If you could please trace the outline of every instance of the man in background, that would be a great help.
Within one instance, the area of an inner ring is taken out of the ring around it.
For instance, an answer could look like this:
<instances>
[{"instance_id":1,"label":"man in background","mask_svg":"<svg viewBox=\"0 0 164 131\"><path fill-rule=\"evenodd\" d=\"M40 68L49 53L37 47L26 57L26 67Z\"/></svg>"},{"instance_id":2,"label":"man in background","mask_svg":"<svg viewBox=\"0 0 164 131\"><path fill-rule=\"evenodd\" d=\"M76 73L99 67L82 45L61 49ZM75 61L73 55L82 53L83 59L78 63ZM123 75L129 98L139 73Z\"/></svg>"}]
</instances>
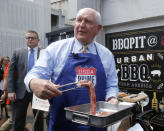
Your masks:
<instances>
[{"instance_id":1,"label":"man in background","mask_svg":"<svg viewBox=\"0 0 164 131\"><path fill-rule=\"evenodd\" d=\"M16 49L13 53L10 64L7 77L7 87L8 97L12 103L12 109L13 127L13 131L23 131L25 130L25 126L27 111L29 103L32 102L32 96L33 94L26 91L26 88L24 82L24 78L27 73L28 72L29 72L35 63L39 56L40 49L38 46L39 40L40 42L39 37L37 32L33 30L30 30L26 32L25 37L27 45L27 47L26 48ZM38 118L36 121L34 129L36 131L43 131L43 124L42 117L42 113L39 113ZM35 116L36 113L36 110L33 110Z\"/></svg>"}]
</instances>

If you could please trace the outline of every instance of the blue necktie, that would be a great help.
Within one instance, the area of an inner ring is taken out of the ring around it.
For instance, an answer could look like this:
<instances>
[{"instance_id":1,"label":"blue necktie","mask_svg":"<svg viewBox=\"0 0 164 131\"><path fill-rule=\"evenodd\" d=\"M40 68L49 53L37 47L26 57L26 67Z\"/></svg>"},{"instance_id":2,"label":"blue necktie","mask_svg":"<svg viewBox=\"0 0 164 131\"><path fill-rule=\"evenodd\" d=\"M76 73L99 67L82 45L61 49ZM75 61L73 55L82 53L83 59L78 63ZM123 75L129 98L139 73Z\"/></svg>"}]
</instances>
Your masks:
<instances>
[{"instance_id":1,"label":"blue necktie","mask_svg":"<svg viewBox=\"0 0 164 131\"><path fill-rule=\"evenodd\" d=\"M34 64L34 48L33 50L31 47L30 52L28 63L28 71L30 71Z\"/></svg>"}]
</instances>

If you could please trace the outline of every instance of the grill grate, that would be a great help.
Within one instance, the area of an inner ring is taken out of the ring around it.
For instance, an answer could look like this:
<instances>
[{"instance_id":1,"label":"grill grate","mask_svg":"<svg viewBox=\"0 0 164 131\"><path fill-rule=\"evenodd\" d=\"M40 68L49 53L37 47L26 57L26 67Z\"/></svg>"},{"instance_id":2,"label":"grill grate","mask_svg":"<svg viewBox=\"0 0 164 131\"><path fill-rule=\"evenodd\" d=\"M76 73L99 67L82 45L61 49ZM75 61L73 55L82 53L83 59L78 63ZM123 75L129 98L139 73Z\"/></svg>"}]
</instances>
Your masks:
<instances>
[{"instance_id":1,"label":"grill grate","mask_svg":"<svg viewBox=\"0 0 164 131\"><path fill-rule=\"evenodd\" d=\"M150 121L150 123L161 126L164 126L164 116L160 114L153 116Z\"/></svg>"}]
</instances>

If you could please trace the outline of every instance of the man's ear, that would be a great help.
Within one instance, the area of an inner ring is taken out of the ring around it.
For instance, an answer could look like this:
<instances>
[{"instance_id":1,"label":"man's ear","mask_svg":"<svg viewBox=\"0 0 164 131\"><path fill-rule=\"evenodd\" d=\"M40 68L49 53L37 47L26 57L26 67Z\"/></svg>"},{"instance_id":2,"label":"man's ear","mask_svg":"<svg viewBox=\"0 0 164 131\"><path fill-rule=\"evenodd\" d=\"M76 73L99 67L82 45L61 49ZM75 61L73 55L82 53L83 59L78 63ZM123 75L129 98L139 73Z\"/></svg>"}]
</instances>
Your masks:
<instances>
[{"instance_id":1,"label":"man's ear","mask_svg":"<svg viewBox=\"0 0 164 131\"><path fill-rule=\"evenodd\" d=\"M98 24L100 25L97 25L97 28L96 35L99 33L102 28L102 25Z\"/></svg>"},{"instance_id":2,"label":"man's ear","mask_svg":"<svg viewBox=\"0 0 164 131\"><path fill-rule=\"evenodd\" d=\"M99 32L102 28L102 25L99 24L97 27L97 28Z\"/></svg>"}]
</instances>

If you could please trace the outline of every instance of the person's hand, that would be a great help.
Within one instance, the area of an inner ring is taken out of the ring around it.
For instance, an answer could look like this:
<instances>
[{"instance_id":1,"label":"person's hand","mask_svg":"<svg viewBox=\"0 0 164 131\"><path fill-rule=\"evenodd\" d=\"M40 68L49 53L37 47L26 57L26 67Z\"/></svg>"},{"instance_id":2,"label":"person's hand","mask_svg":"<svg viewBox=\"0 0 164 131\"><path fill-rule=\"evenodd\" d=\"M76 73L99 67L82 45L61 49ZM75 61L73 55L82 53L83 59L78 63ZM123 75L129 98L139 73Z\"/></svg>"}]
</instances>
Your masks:
<instances>
[{"instance_id":1,"label":"person's hand","mask_svg":"<svg viewBox=\"0 0 164 131\"><path fill-rule=\"evenodd\" d=\"M59 95L62 95L62 92L59 90L57 89L61 86L60 85L56 85L51 82L52 81L46 80L35 78L31 80L30 83L30 88L34 94L38 97L42 99L52 99L50 98L55 97Z\"/></svg>"},{"instance_id":2,"label":"person's hand","mask_svg":"<svg viewBox=\"0 0 164 131\"><path fill-rule=\"evenodd\" d=\"M1 100L5 102L7 95L7 94L8 93L4 92L1 97Z\"/></svg>"},{"instance_id":3,"label":"person's hand","mask_svg":"<svg viewBox=\"0 0 164 131\"><path fill-rule=\"evenodd\" d=\"M108 102L107 100L108 103L117 105L118 103L118 99L114 98L111 98Z\"/></svg>"},{"instance_id":4,"label":"person's hand","mask_svg":"<svg viewBox=\"0 0 164 131\"><path fill-rule=\"evenodd\" d=\"M8 93L8 96L9 100L14 102L16 99L16 93Z\"/></svg>"}]
</instances>

